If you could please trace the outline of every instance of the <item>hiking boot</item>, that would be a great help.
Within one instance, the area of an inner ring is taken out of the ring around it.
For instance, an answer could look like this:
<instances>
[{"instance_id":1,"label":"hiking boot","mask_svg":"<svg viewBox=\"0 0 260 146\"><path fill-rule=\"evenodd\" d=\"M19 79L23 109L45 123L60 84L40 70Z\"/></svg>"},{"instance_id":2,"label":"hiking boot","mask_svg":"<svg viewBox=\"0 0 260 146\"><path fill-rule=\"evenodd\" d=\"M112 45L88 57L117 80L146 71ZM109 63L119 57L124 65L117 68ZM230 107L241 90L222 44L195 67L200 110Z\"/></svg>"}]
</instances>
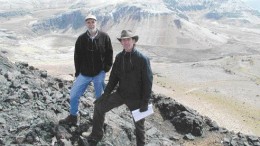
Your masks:
<instances>
[{"instance_id":1,"label":"hiking boot","mask_svg":"<svg viewBox=\"0 0 260 146\"><path fill-rule=\"evenodd\" d=\"M88 142L89 146L96 146L99 141L92 139L88 139Z\"/></svg>"},{"instance_id":2,"label":"hiking boot","mask_svg":"<svg viewBox=\"0 0 260 146\"><path fill-rule=\"evenodd\" d=\"M78 116L70 115L66 117L66 118L59 121L59 124L64 124L72 126L72 125L77 126L78 126Z\"/></svg>"},{"instance_id":3,"label":"hiking boot","mask_svg":"<svg viewBox=\"0 0 260 146\"><path fill-rule=\"evenodd\" d=\"M101 139L98 139L92 136L92 134L91 134L87 137L86 138L89 145L90 146L96 146L97 145L100 140L101 142Z\"/></svg>"}]
</instances>

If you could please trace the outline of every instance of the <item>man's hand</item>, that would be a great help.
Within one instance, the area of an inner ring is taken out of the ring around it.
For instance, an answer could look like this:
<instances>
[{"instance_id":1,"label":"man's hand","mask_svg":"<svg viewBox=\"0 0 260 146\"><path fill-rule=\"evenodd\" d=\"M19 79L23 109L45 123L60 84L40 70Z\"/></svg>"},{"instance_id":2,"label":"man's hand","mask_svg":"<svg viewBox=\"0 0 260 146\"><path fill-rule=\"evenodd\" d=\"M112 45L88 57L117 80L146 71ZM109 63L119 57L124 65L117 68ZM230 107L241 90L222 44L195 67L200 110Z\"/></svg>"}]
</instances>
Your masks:
<instances>
[{"instance_id":1,"label":"man's hand","mask_svg":"<svg viewBox=\"0 0 260 146\"><path fill-rule=\"evenodd\" d=\"M76 79L78 77L79 73L80 72L76 72L74 76Z\"/></svg>"},{"instance_id":2,"label":"man's hand","mask_svg":"<svg viewBox=\"0 0 260 146\"><path fill-rule=\"evenodd\" d=\"M148 103L143 104L141 105L139 110L140 112L144 112L148 110Z\"/></svg>"},{"instance_id":3,"label":"man's hand","mask_svg":"<svg viewBox=\"0 0 260 146\"><path fill-rule=\"evenodd\" d=\"M108 94L103 93L100 97L93 102L95 104L99 103L109 96Z\"/></svg>"},{"instance_id":4,"label":"man's hand","mask_svg":"<svg viewBox=\"0 0 260 146\"><path fill-rule=\"evenodd\" d=\"M110 70L111 66L107 65L104 67L104 71L107 72Z\"/></svg>"}]
</instances>

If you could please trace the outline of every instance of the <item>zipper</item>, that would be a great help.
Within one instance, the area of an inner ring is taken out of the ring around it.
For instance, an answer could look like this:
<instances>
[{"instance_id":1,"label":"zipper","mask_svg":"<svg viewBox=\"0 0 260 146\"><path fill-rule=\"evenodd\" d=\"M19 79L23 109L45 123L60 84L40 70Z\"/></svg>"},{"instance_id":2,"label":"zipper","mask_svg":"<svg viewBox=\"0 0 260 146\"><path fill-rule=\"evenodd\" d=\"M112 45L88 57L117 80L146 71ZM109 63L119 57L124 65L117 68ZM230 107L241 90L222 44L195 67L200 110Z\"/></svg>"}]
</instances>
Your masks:
<instances>
[{"instance_id":1,"label":"zipper","mask_svg":"<svg viewBox=\"0 0 260 146\"><path fill-rule=\"evenodd\" d=\"M94 50L93 46L93 42L95 42L95 39L92 39L92 49L93 51L91 51L92 53L92 63L93 75L95 71L94 65Z\"/></svg>"},{"instance_id":2,"label":"zipper","mask_svg":"<svg viewBox=\"0 0 260 146\"><path fill-rule=\"evenodd\" d=\"M123 57L123 68L124 76L126 74L125 67L125 56L126 52L124 52Z\"/></svg>"}]
</instances>

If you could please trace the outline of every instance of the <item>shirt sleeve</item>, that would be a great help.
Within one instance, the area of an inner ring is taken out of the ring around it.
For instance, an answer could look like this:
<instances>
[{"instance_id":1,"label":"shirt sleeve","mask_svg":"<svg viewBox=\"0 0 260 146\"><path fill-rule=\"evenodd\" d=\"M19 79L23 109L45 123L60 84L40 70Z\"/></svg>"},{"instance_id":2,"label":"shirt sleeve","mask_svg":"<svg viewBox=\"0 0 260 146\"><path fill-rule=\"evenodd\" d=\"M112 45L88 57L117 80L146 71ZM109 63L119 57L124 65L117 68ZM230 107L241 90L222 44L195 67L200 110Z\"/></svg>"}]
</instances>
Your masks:
<instances>
[{"instance_id":1,"label":"shirt sleeve","mask_svg":"<svg viewBox=\"0 0 260 146\"><path fill-rule=\"evenodd\" d=\"M144 64L142 68L142 77L143 81L142 79L143 91L143 96L142 103L140 104L147 105L148 105L149 100L151 97L152 90L153 76L151 67L149 58L145 57L144 62Z\"/></svg>"}]
</instances>

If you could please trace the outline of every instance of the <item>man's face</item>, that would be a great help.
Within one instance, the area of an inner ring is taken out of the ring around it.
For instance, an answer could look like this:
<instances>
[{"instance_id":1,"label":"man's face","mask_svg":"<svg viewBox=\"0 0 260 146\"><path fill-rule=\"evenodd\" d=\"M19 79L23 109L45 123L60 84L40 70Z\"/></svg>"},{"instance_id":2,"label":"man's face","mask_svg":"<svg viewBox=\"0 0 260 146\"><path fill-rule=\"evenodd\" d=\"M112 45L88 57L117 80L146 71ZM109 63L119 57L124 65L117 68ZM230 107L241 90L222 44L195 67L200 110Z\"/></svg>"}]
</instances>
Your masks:
<instances>
[{"instance_id":1,"label":"man's face","mask_svg":"<svg viewBox=\"0 0 260 146\"><path fill-rule=\"evenodd\" d=\"M123 47L126 52L131 52L134 46L135 42L136 41L132 38L123 38L122 40L121 38L121 43Z\"/></svg>"},{"instance_id":2,"label":"man's face","mask_svg":"<svg viewBox=\"0 0 260 146\"><path fill-rule=\"evenodd\" d=\"M92 19L88 19L84 22L86 22L87 29L90 31L95 31L96 29L96 20Z\"/></svg>"}]
</instances>

